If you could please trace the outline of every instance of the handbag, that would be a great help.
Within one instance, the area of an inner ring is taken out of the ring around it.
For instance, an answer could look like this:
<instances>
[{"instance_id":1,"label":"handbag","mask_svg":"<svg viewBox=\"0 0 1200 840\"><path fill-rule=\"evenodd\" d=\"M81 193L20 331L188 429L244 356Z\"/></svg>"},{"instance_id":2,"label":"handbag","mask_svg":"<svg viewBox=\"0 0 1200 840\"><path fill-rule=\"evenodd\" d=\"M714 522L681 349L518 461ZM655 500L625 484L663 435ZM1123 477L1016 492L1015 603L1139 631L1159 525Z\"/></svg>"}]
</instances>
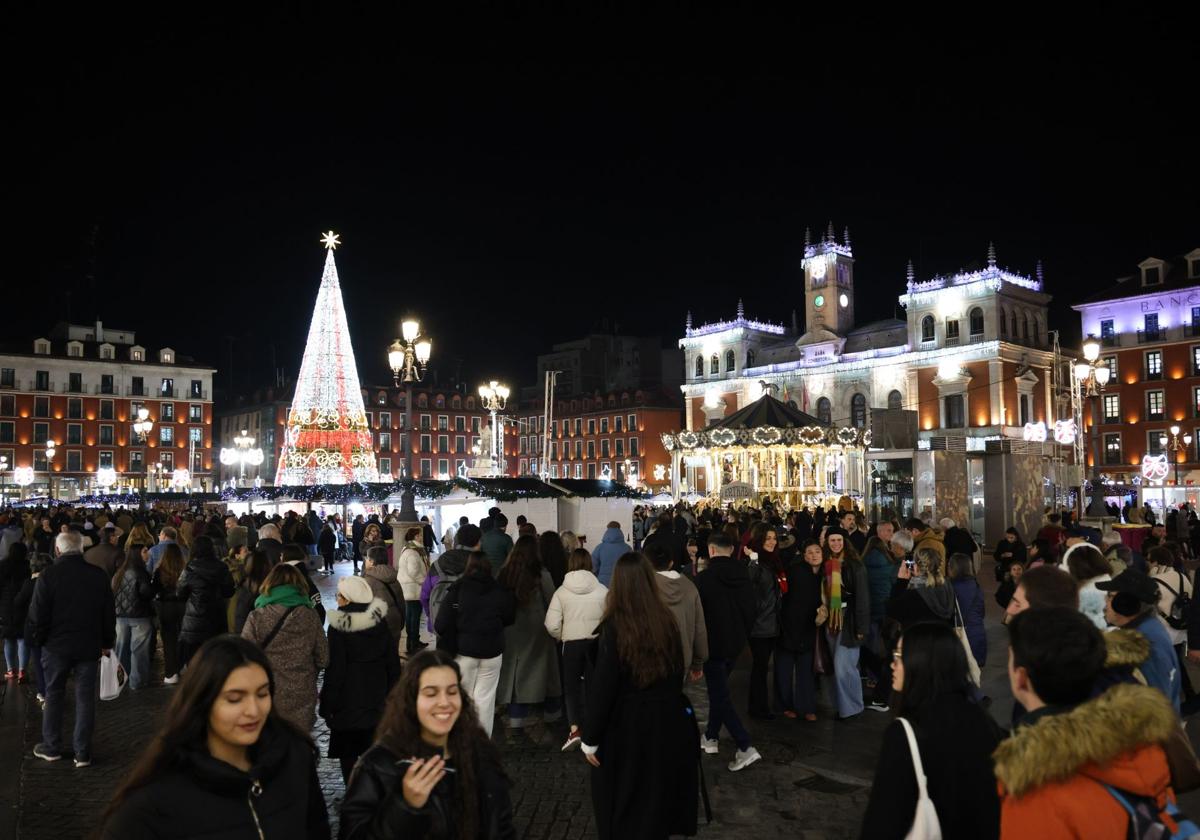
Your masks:
<instances>
[{"instance_id":1,"label":"handbag","mask_svg":"<svg viewBox=\"0 0 1200 840\"><path fill-rule=\"evenodd\" d=\"M935 805L928 795L927 782L914 732L910 723L903 717L896 718L904 728L913 762L913 768L918 786L918 796L913 823L906 836L906 840L941 840L942 834Z\"/></svg>"},{"instance_id":2,"label":"handbag","mask_svg":"<svg viewBox=\"0 0 1200 840\"><path fill-rule=\"evenodd\" d=\"M1172 735L1162 744L1169 765L1171 785L1177 795L1200 788L1200 759L1198 759L1184 725L1172 729Z\"/></svg>"},{"instance_id":3,"label":"handbag","mask_svg":"<svg viewBox=\"0 0 1200 840\"><path fill-rule=\"evenodd\" d=\"M101 700L112 700L118 698L127 682L125 671L115 653L110 653L101 657L99 679L99 696Z\"/></svg>"},{"instance_id":4,"label":"handbag","mask_svg":"<svg viewBox=\"0 0 1200 840\"><path fill-rule=\"evenodd\" d=\"M824 629L818 626L815 638L813 661L813 673L817 675L829 675L834 672L833 659Z\"/></svg>"},{"instance_id":5,"label":"handbag","mask_svg":"<svg viewBox=\"0 0 1200 840\"><path fill-rule=\"evenodd\" d=\"M293 610L297 609L296 605L286 609L272 629L264 639L260 645L260 649L265 652L270 644L281 629L284 623Z\"/></svg>"},{"instance_id":6,"label":"handbag","mask_svg":"<svg viewBox=\"0 0 1200 840\"><path fill-rule=\"evenodd\" d=\"M981 683L981 671L970 646L965 630L965 626L958 605L957 597L955 597L954 632L958 637L966 656L970 680L978 688Z\"/></svg>"}]
</instances>

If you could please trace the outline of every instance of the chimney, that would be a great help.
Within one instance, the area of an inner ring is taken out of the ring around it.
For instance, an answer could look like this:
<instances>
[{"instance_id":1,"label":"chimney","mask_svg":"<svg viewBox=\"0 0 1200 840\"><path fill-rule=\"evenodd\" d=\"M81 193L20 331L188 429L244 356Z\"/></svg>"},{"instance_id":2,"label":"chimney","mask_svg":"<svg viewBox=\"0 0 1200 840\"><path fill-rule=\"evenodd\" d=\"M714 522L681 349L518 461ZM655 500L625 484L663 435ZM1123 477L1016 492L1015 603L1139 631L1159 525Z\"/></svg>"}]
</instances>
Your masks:
<instances>
[{"instance_id":1,"label":"chimney","mask_svg":"<svg viewBox=\"0 0 1200 840\"><path fill-rule=\"evenodd\" d=\"M104 342L104 335L103 330L102 321L98 320L95 323L95 340L100 343Z\"/></svg>"}]
</instances>

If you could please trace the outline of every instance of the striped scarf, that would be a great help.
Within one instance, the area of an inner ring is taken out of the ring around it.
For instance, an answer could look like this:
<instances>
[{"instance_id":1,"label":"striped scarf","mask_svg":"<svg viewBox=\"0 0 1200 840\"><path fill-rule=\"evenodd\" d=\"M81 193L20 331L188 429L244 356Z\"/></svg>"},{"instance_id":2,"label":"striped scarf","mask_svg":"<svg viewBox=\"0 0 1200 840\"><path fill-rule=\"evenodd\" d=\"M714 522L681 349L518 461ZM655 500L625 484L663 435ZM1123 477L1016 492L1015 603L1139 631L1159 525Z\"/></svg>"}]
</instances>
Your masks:
<instances>
[{"instance_id":1,"label":"striped scarf","mask_svg":"<svg viewBox=\"0 0 1200 840\"><path fill-rule=\"evenodd\" d=\"M829 614L829 629L835 632L841 628L842 598L842 559L832 558L826 563L825 582L825 589L826 603Z\"/></svg>"}]
</instances>

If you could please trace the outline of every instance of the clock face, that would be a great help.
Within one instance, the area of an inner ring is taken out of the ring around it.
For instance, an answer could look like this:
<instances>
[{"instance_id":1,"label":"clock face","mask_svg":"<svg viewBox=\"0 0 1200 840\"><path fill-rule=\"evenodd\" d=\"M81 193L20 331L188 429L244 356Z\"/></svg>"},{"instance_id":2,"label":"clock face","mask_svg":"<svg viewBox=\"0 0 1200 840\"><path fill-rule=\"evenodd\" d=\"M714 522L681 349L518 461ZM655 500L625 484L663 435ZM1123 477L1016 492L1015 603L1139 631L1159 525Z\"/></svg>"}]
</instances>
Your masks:
<instances>
[{"instance_id":1,"label":"clock face","mask_svg":"<svg viewBox=\"0 0 1200 840\"><path fill-rule=\"evenodd\" d=\"M826 261L823 255L810 259L810 275L813 280L820 280L824 278L826 273Z\"/></svg>"},{"instance_id":2,"label":"clock face","mask_svg":"<svg viewBox=\"0 0 1200 840\"><path fill-rule=\"evenodd\" d=\"M848 306L849 302L848 296L844 293L840 295L839 302L841 307L844 308Z\"/></svg>"},{"instance_id":3,"label":"clock face","mask_svg":"<svg viewBox=\"0 0 1200 840\"><path fill-rule=\"evenodd\" d=\"M814 299L814 305L818 308L823 307L824 303L824 296L819 294Z\"/></svg>"}]
</instances>

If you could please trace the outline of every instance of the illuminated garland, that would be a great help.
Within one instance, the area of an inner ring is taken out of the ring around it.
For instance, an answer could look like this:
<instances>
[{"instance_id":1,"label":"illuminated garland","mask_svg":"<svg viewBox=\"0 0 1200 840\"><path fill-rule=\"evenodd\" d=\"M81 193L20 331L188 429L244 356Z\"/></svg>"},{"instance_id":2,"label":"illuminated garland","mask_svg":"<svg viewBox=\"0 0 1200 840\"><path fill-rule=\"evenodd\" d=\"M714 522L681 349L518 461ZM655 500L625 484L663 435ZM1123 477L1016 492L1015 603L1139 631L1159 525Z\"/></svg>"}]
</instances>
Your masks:
<instances>
[{"instance_id":1,"label":"illuminated garland","mask_svg":"<svg viewBox=\"0 0 1200 840\"><path fill-rule=\"evenodd\" d=\"M445 480L418 480L413 482L413 493L418 498L431 501L442 499L459 489L481 498L505 502L537 498L553 498L571 495L586 498L644 498L645 494L635 488L616 482L564 480L567 493L537 479L474 479L457 477ZM378 503L403 494L404 486L401 481L388 483L266 486L258 488L227 488L220 493L220 500L242 502L269 501L323 502L333 504Z\"/></svg>"}]
</instances>

